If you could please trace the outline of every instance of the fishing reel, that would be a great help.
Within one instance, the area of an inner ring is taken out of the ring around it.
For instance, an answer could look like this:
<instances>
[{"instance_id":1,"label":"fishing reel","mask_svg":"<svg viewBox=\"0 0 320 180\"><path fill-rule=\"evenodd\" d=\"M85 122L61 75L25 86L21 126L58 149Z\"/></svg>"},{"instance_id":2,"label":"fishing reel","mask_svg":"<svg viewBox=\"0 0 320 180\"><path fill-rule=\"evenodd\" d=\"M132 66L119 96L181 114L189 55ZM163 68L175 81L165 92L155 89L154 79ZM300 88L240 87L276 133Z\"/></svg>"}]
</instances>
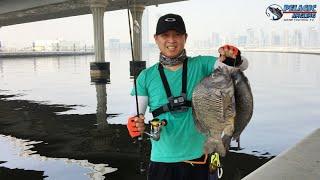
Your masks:
<instances>
[{"instance_id":1,"label":"fishing reel","mask_svg":"<svg viewBox=\"0 0 320 180\"><path fill-rule=\"evenodd\" d=\"M155 118L150 121L149 120L150 128L150 133L146 132L143 132L146 134L152 139L156 141L158 141L160 138L160 134L162 126L166 126L167 124L167 120L163 119L164 120L157 119L159 118Z\"/></svg>"}]
</instances>

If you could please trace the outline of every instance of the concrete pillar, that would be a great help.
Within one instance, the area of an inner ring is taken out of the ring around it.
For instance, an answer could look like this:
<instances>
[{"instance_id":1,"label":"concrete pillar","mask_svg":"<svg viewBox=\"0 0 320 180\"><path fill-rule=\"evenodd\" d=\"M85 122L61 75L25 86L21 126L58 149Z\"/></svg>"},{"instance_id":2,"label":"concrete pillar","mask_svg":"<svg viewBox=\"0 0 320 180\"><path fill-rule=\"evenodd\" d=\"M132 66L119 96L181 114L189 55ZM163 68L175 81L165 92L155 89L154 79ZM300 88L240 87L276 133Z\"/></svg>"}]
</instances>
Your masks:
<instances>
[{"instance_id":1,"label":"concrete pillar","mask_svg":"<svg viewBox=\"0 0 320 180\"><path fill-rule=\"evenodd\" d=\"M106 7L108 4L108 0L89 0L90 6L91 11L92 11L94 27L94 44L95 58L95 62L90 63L90 70L91 80L92 82L101 81L109 81L110 77L110 64L109 62L105 62L104 39L104 25L103 20L104 14Z\"/></svg>"},{"instance_id":2,"label":"concrete pillar","mask_svg":"<svg viewBox=\"0 0 320 180\"><path fill-rule=\"evenodd\" d=\"M130 10L133 22L132 21L133 29L133 41L134 59L137 61L141 61L142 59L142 24L141 26L143 12L145 8L145 6L143 5L134 5L130 7Z\"/></svg>"},{"instance_id":3,"label":"concrete pillar","mask_svg":"<svg viewBox=\"0 0 320 180\"><path fill-rule=\"evenodd\" d=\"M138 76L138 75L142 70L146 68L146 64L145 61L142 61L142 18L143 12L145 8L145 5L140 5L142 4L137 5L135 4L130 7L130 10L133 22L132 21L133 31L133 50L134 58L135 62L131 61L130 62L130 76Z\"/></svg>"},{"instance_id":4,"label":"concrete pillar","mask_svg":"<svg viewBox=\"0 0 320 180\"><path fill-rule=\"evenodd\" d=\"M137 77L142 70L146 68L146 61L130 61L130 75L131 77L135 76Z\"/></svg>"},{"instance_id":5,"label":"concrete pillar","mask_svg":"<svg viewBox=\"0 0 320 180\"><path fill-rule=\"evenodd\" d=\"M90 64L90 68L91 82L95 83L96 84L106 84L110 82L110 63L108 62L91 62Z\"/></svg>"}]
</instances>

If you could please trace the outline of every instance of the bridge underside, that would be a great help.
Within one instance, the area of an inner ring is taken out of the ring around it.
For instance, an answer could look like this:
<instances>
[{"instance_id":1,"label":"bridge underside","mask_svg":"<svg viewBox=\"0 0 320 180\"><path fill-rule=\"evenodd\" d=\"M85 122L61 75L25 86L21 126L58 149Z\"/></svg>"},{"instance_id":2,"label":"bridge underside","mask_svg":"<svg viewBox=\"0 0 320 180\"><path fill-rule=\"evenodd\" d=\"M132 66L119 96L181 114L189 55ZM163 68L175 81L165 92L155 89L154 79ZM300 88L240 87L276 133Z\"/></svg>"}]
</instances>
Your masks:
<instances>
[{"instance_id":1,"label":"bridge underside","mask_svg":"<svg viewBox=\"0 0 320 180\"><path fill-rule=\"evenodd\" d=\"M53 19L78 15L91 14L90 5L89 0L2 0L0 3L0 27L5 26L23 23L39 21L44 20ZM130 7L136 4L147 6L169 3L180 1L185 1L183 0L129 0ZM125 9L127 8L127 0L110 0L106 8L106 11L111 11Z\"/></svg>"}]
</instances>

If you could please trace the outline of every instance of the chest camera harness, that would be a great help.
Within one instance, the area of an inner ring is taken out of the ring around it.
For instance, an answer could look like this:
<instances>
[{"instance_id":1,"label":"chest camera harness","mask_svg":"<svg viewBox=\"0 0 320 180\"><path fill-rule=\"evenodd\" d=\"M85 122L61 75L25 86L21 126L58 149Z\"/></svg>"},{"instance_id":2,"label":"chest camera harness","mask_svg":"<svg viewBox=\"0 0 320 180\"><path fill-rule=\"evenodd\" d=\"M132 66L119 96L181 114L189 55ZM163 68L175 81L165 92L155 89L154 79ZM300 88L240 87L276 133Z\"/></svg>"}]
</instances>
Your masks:
<instances>
[{"instance_id":1,"label":"chest camera harness","mask_svg":"<svg viewBox=\"0 0 320 180\"><path fill-rule=\"evenodd\" d=\"M158 69L167 97L168 101L168 103L152 111L153 117L156 117L163 113L170 112L182 112L187 111L188 108L191 107L191 101L187 99L186 93L187 89L187 63L188 59L184 59L186 60L183 62L182 77L182 90L180 96L178 96L174 97L171 93L171 91L166 77L164 73L163 66L160 62L159 64Z\"/></svg>"}]
</instances>

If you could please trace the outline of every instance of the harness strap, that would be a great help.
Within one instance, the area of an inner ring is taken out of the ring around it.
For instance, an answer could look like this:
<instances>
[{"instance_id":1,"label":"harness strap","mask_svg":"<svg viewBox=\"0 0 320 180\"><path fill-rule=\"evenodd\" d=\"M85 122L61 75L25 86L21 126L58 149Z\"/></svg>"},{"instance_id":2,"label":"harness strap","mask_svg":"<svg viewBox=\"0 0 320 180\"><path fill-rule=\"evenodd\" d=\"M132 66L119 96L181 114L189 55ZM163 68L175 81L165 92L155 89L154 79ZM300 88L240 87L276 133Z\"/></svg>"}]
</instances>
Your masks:
<instances>
[{"instance_id":1,"label":"harness strap","mask_svg":"<svg viewBox=\"0 0 320 180\"><path fill-rule=\"evenodd\" d=\"M164 88L166 92L166 94L168 98L172 96L169 84L168 83L166 76L165 76L162 64L160 63L158 67L158 68L160 75Z\"/></svg>"},{"instance_id":2,"label":"harness strap","mask_svg":"<svg viewBox=\"0 0 320 180\"><path fill-rule=\"evenodd\" d=\"M168 112L172 109L171 108L170 103L168 103L158 108L153 111L152 112L153 117L156 117L163 113ZM193 106L192 105L192 102L188 100L187 100L185 105L189 107Z\"/></svg>"},{"instance_id":3,"label":"harness strap","mask_svg":"<svg viewBox=\"0 0 320 180\"><path fill-rule=\"evenodd\" d=\"M185 94L186 96L187 84L187 63L188 65L187 60L189 59L185 59L184 63L183 61L183 65L182 80L182 87L181 94Z\"/></svg>"},{"instance_id":4,"label":"harness strap","mask_svg":"<svg viewBox=\"0 0 320 180\"><path fill-rule=\"evenodd\" d=\"M168 99L171 98L173 98L168 81L166 77L163 69L163 65L160 63L158 67L158 68L163 85ZM182 76L182 84L181 97L182 95L186 100L187 85L187 63L188 59L186 58L183 63ZM161 114L167 112L172 111L172 107L171 107L170 103L168 103L152 111L153 117L159 116ZM191 107L191 101L187 100L186 101L186 102L184 105L184 106Z\"/></svg>"},{"instance_id":5,"label":"harness strap","mask_svg":"<svg viewBox=\"0 0 320 180\"><path fill-rule=\"evenodd\" d=\"M166 77L163 69L163 65L160 63L158 67L158 68L162 82L166 92L167 98L172 97L171 91ZM188 62L187 64L188 59L185 59L183 63L182 80L182 88L181 93L184 94L182 93L186 94L187 88L187 66Z\"/></svg>"}]
</instances>

